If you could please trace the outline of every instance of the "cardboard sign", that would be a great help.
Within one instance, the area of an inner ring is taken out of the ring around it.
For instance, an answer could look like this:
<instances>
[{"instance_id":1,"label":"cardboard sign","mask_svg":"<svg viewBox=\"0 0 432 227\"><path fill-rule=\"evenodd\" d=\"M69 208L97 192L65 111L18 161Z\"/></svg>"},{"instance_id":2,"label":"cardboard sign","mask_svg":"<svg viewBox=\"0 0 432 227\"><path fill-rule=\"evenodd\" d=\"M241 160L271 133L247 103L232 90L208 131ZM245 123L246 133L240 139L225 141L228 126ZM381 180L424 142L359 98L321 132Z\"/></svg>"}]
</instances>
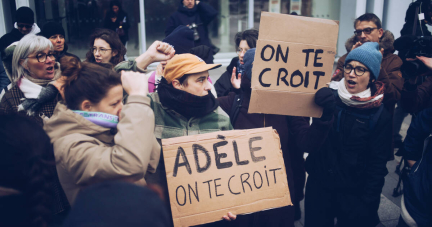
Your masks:
<instances>
[{"instance_id":1,"label":"cardboard sign","mask_svg":"<svg viewBox=\"0 0 432 227\"><path fill-rule=\"evenodd\" d=\"M337 21L315 18L262 12L261 16L260 27L252 73L252 91L249 109L249 113L261 113L312 117L321 117L322 109L314 103L314 96L316 92L330 82L336 51L338 32L338 25Z\"/></svg>"},{"instance_id":2,"label":"cardboard sign","mask_svg":"<svg viewBox=\"0 0 432 227\"><path fill-rule=\"evenodd\" d=\"M260 211L266 209L292 205L289 192L284 162L281 149L279 135L270 127L247 130L235 130L166 139L162 140L164 158L174 227L197 225L221 220L223 216L230 212L234 214L242 214Z\"/></svg>"}]
</instances>

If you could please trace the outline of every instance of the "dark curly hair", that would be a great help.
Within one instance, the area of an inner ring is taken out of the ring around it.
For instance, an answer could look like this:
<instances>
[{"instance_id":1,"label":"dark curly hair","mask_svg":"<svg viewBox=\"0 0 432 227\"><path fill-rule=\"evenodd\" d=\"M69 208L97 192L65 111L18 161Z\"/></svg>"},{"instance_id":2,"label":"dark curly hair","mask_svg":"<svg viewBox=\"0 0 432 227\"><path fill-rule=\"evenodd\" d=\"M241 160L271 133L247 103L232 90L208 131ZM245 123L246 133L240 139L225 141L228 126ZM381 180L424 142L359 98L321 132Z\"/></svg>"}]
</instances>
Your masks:
<instances>
[{"instance_id":1,"label":"dark curly hair","mask_svg":"<svg viewBox=\"0 0 432 227\"><path fill-rule=\"evenodd\" d=\"M244 40L246 41L249 47L250 48L254 48L256 47L256 43L258 39L259 31L255 29L250 29L240 32L238 32L235 36L235 40L236 48L238 48L240 44L241 41Z\"/></svg>"},{"instance_id":2,"label":"dark curly hair","mask_svg":"<svg viewBox=\"0 0 432 227\"><path fill-rule=\"evenodd\" d=\"M124 56L126 53L126 49L122 43L117 33L111 30L107 29L97 29L90 37L90 44L89 42L90 47L89 51L86 54L86 61L88 62L95 63L95 58L92 50L94 43L95 39L99 38L107 42L110 46L113 52L117 51L117 55L112 57L110 61L110 63L114 65L114 66L123 61L124 61Z\"/></svg>"},{"instance_id":3,"label":"dark curly hair","mask_svg":"<svg viewBox=\"0 0 432 227\"><path fill-rule=\"evenodd\" d=\"M17 190L23 195L26 203L27 213L23 210L23 215L26 215L25 226L45 227L49 221L50 217L53 213L51 209L52 208L53 196L52 185L55 178L55 161L52 144L50 143L50 139L42 128L37 123L26 117L14 114L16 115L0 115L0 144L1 148L0 169L0 186Z\"/></svg>"}]
</instances>

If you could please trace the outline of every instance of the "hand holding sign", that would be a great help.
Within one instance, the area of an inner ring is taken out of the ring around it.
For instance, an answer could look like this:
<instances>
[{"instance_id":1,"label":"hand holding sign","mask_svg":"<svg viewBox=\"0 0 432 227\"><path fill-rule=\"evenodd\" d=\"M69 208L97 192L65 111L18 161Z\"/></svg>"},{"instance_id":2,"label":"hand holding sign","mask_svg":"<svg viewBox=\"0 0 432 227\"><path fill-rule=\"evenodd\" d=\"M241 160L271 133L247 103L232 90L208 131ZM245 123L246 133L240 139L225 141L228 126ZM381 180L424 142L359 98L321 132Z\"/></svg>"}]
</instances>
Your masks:
<instances>
[{"instance_id":1,"label":"hand holding sign","mask_svg":"<svg viewBox=\"0 0 432 227\"><path fill-rule=\"evenodd\" d=\"M335 21L323 19L262 12L260 24L260 32L255 54L254 65L252 72L252 93L248 112L311 117L321 117L322 110L314 101L315 93L330 81L335 57L338 32L338 25Z\"/></svg>"},{"instance_id":2,"label":"hand holding sign","mask_svg":"<svg viewBox=\"0 0 432 227\"><path fill-rule=\"evenodd\" d=\"M237 214L241 214L260 211L265 209L291 205L291 203L283 158L278 134L272 128L261 128L259 129L226 131L183 137L162 140L163 150L173 221L175 226L188 226L217 221L222 217L226 220L234 220Z\"/></svg>"}]
</instances>

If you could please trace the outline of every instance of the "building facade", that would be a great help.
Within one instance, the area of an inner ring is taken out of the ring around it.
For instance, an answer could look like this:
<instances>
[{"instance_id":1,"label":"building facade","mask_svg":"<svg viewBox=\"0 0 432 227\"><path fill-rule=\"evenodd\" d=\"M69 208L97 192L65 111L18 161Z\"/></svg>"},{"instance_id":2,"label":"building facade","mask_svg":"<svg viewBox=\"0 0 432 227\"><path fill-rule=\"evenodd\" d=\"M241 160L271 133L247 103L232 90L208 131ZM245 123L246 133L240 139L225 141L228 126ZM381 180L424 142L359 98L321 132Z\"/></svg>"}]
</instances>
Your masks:
<instances>
[{"instance_id":1,"label":"building facade","mask_svg":"<svg viewBox=\"0 0 432 227\"><path fill-rule=\"evenodd\" d=\"M215 56L216 62L226 63L234 56L236 51L234 41L234 37L237 32L250 28L259 29L260 15L262 11L276 12L287 14L294 12L300 15L335 20L339 20L339 35L337 57L346 53L344 45L346 40L354 33L353 23L356 17L367 12L375 13L383 21L383 28L392 31L396 38L400 36L400 31L404 22L405 13L412 0L204 0L218 11L218 16L208 27L210 37L213 44L220 49L219 53ZM66 41L69 46L69 51L83 58L89 49L89 37L94 29L102 27L104 18L109 8L110 0L0 0L0 37L13 28L15 10L22 6L29 6L35 13L35 20L39 27L49 21L55 21L63 24L66 32ZM145 50L154 40L162 40L165 36L164 32L169 16L177 10L181 0L122 0L123 10L128 13L130 25L129 38L127 45L127 56L132 57L137 56Z\"/></svg>"}]
</instances>

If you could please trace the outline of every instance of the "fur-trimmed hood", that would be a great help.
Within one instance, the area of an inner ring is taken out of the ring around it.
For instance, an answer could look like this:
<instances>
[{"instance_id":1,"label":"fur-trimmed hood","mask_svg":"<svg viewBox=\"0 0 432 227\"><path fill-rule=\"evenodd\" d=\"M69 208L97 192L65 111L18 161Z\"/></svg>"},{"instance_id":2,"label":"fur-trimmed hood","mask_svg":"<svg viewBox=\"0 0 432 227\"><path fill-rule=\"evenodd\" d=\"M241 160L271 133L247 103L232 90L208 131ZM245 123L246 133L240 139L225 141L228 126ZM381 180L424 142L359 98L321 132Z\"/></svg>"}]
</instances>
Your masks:
<instances>
[{"instance_id":1,"label":"fur-trimmed hood","mask_svg":"<svg viewBox=\"0 0 432 227\"><path fill-rule=\"evenodd\" d=\"M390 31L386 30L384 30L384 32L379 42L379 46L380 50L382 47L384 50L384 55L391 53L394 53L395 50L393 46L394 40L394 36ZM358 40L356 35L354 35L346 41L345 46L345 47L348 53L349 52L351 51L352 47Z\"/></svg>"}]
</instances>

